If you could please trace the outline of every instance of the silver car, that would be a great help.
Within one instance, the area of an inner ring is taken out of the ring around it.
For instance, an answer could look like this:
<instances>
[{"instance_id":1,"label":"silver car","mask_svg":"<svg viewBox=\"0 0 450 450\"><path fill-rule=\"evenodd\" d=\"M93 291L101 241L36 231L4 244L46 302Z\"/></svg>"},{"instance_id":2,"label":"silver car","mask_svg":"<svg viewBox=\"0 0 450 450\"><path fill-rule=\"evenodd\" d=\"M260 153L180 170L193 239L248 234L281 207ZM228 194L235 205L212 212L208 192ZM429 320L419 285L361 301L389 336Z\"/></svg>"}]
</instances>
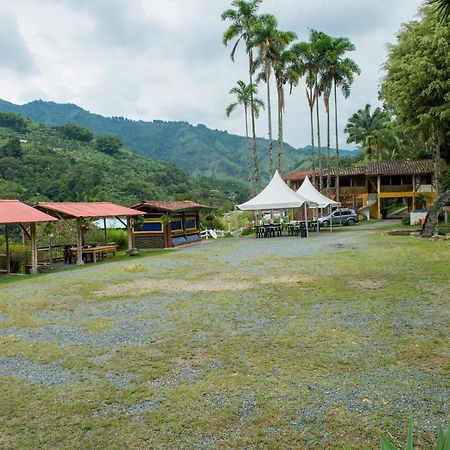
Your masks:
<instances>
[{"instance_id":1,"label":"silver car","mask_svg":"<svg viewBox=\"0 0 450 450\"><path fill-rule=\"evenodd\" d=\"M326 227L330 226L330 221L334 225L339 225L339 224L352 226L359 221L357 214L354 210L346 208L342 208L333 211L332 213L322 217L318 219L319 226Z\"/></svg>"}]
</instances>

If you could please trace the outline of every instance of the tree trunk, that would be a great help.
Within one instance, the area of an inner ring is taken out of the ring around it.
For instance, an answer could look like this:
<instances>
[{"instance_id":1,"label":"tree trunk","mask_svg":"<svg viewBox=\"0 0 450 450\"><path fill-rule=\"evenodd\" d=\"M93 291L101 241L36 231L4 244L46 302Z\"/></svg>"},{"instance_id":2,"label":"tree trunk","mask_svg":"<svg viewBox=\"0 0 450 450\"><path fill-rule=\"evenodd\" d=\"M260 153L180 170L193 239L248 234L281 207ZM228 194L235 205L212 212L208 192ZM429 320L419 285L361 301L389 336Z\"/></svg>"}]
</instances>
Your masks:
<instances>
[{"instance_id":1,"label":"tree trunk","mask_svg":"<svg viewBox=\"0 0 450 450\"><path fill-rule=\"evenodd\" d=\"M317 81L316 83L315 93L316 97L316 111L317 133L317 146L318 150L317 153L318 157L319 175L319 191L322 192L323 188L323 172L322 165L321 150L320 133L320 129L319 106L319 95L317 87Z\"/></svg>"},{"instance_id":2,"label":"tree trunk","mask_svg":"<svg viewBox=\"0 0 450 450\"><path fill-rule=\"evenodd\" d=\"M247 165L248 173L248 181L250 188L251 195L253 196L255 192L255 187L253 183L253 179L251 165L251 158L249 146L248 117L248 110L247 106L244 107L245 115L245 130L246 134L245 145L245 160Z\"/></svg>"},{"instance_id":3,"label":"tree trunk","mask_svg":"<svg viewBox=\"0 0 450 450\"><path fill-rule=\"evenodd\" d=\"M313 115L314 107L314 101L313 97L312 88L310 87L309 89L310 91L308 95L308 89L306 92L309 106L310 110L310 118L311 140L311 146L310 157L312 166L312 170L315 171L315 148L314 127L314 119Z\"/></svg>"},{"instance_id":4,"label":"tree trunk","mask_svg":"<svg viewBox=\"0 0 450 450\"><path fill-rule=\"evenodd\" d=\"M270 63L266 60L266 70L265 68L266 75L267 97L268 122L268 140L269 138L268 147L268 158L269 176L272 177L274 172L273 169L273 153L272 130L271 112L270 89Z\"/></svg>"},{"instance_id":5,"label":"tree trunk","mask_svg":"<svg viewBox=\"0 0 450 450\"><path fill-rule=\"evenodd\" d=\"M337 99L337 95L336 82L334 82L334 95L335 129L335 133L336 155L336 183L335 181L336 187L336 200L339 201L340 197L340 158L339 151L338 128L338 120Z\"/></svg>"},{"instance_id":6,"label":"tree trunk","mask_svg":"<svg viewBox=\"0 0 450 450\"><path fill-rule=\"evenodd\" d=\"M282 172L282 168L283 148L283 106L284 102L283 95L283 86L277 82L278 106L278 170L281 176Z\"/></svg>"},{"instance_id":7,"label":"tree trunk","mask_svg":"<svg viewBox=\"0 0 450 450\"><path fill-rule=\"evenodd\" d=\"M253 98L253 92L250 92L251 110L251 120L252 132L253 146L252 150L253 154L253 160L255 168L255 183L256 191L260 191L260 181L259 164L257 150L256 136L255 119L254 105ZM253 54L251 48L248 53L249 57L249 75L250 83L253 87Z\"/></svg>"},{"instance_id":8,"label":"tree trunk","mask_svg":"<svg viewBox=\"0 0 450 450\"><path fill-rule=\"evenodd\" d=\"M330 195L331 180L330 171L330 124L329 101L329 92L328 94L324 94L324 102L326 111L327 119L327 164L326 171L327 169L326 180L326 190L328 198Z\"/></svg>"},{"instance_id":9,"label":"tree trunk","mask_svg":"<svg viewBox=\"0 0 450 450\"><path fill-rule=\"evenodd\" d=\"M443 207L450 204L450 190L443 193L437 198L432 207L430 211L427 215L422 229L422 237L430 237L434 235L436 225L438 222L438 218L439 214Z\"/></svg>"},{"instance_id":10,"label":"tree trunk","mask_svg":"<svg viewBox=\"0 0 450 450\"><path fill-rule=\"evenodd\" d=\"M433 180L436 191L439 196L442 191L442 170L440 150L440 138L438 125L433 124L432 129L432 137L433 143L432 141L433 151Z\"/></svg>"}]
</instances>

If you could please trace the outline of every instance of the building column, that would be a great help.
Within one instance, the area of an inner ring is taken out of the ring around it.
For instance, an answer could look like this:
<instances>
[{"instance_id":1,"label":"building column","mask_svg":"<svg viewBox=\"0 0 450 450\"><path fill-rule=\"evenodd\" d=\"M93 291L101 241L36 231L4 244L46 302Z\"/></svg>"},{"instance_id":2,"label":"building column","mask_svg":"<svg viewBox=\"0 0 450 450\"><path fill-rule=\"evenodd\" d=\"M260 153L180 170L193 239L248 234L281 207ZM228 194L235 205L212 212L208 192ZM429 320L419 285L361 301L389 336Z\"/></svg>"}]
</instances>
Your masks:
<instances>
[{"instance_id":1,"label":"building column","mask_svg":"<svg viewBox=\"0 0 450 450\"><path fill-rule=\"evenodd\" d=\"M381 190L381 176L379 175L377 175L377 210L378 219L382 218L381 217L381 200L380 196Z\"/></svg>"},{"instance_id":2,"label":"building column","mask_svg":"<svg viewBox=\"0 0 450 450\"><path fill-rule=\"evenodd\" d=\"M11 268L10 258L9 241L9 233L8 224L5 224L5 240L6 260L6 270L7 274L10 274Z\"/></svg>"},{"instance_id":3,"label":"building column","mask_svg":"<svg viewBox=\"0 0 450 450\"><path fill-rule=\"evenodd\" d=\"M30 224L31 256L31 268L30 273L32 274L37 273L37 267L38 263L37 256L37 249L36 228L36 223L32 223Z\"/></svg>"}]
</instances>

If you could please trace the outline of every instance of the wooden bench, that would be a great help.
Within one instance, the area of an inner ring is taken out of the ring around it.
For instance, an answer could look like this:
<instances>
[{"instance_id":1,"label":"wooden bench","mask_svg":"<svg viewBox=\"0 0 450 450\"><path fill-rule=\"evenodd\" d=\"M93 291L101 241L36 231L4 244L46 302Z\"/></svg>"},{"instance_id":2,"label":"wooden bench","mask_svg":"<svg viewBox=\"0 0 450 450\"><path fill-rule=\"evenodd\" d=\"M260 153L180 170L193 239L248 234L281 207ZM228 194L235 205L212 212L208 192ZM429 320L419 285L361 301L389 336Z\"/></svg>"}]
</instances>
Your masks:
<instances>
[{"instance_id":1,"label":"wooden bench","mask_svg":"<svg viewBox=\"0 0 450 450\"><path fill-rule=\"evenodd\" d=\"M91 262L95 263L99 260L104 260L110 252L114 257L117 249L117 247L115 244L110 244L106 245L102 245L90 246L82 249L82 255L84 260L87 260L88 256L90 258ZM71 247L72 257L76 259L77 253L77 247Z\"/></svg>"}]
</instances>

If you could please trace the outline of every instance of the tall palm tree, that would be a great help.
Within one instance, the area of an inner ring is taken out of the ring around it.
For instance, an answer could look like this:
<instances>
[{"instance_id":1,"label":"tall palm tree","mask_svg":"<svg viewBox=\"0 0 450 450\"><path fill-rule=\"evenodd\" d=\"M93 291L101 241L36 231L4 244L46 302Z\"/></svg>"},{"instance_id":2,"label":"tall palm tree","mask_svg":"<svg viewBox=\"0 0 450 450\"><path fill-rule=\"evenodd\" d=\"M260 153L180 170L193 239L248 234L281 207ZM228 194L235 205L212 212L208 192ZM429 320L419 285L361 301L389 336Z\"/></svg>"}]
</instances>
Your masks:
<instances>
[{"instance_id":1,"label":"tall palm tree","mask_svg":"<svg viewBox=\"0 0 450 450\"><path fill-rule=\"evenodd\" d=\"M364 109L359 109L348 121L345 131L348 135L347 143L352 143L361 144L366 155L369 160L381 158L381 149L390 122L390 118L385 111L378 107L371 113L371 105L366 104Z\"/></svg>"},{"instance_id":2,"label":"tall palm tree","mask_svg":"<svg viewBox=\"0 0 450 450\"><path fill-rule=\"evenodd\" d=\"M316 122L317 140L318 154L319 176L319 190L323 191L323 173L321 149L320 120L319 109L319 98L323 93L321 87L321 77L324 70L325 60L325 56L329 39L329 36L322 32L315 30L311 30L310 35L310 39L312 48L314 65L314 89L316 112Z\"/></svg>"},{"instance_id":3,"label":"tall palm tree","mask_svg":"<svg viewBox=\"0 0 450 450\"><path fill-rule=\"evenodd\" d=\"M337 124L337 86L341 87L345 98L349 97L350 91L350 86L353 82L354 74L360 74L359 67L350 58L343 59L344 54L355 49L355 48L348 38L344 37L333 38L329 37L325 42L325 59L321 81L327 118L327 191L329 191L330 185L330 169L329 165L330 159L330 109L329 104L332 88L334 88L335 135L336 137L336 162L337 166L336 175L336 193L338 198L339 182L339 146Z\"/></svg>"},{"instance_id":4,"label":"tall palm tree","mask_svg":"<svg viewBox=\"0 0 450 450\"><path fill-rule=\"evenodd\" d=\"M272 58L271 48L278 34L277 26L278 26L277 20L274 15L265 14L260 16L259 20L254 26L252 39L250 40L249 45L258 48L259 54L259 61L263 68L263 72L260 78L264 80L266 84L267 107L268 121L268 168L270 177L274 174L273 165L273 152L272 129L271 104L270 87L270 80L272 71L271 56Z\"/></svg>"},{"instance_id":5,"label":"tall palm tree","mask_svg":"<svg viewBox=\"0 0 450 450\"><path fill-rule=\"evenodd\" d=\"M225 32L223 36L223 41L226 46L231 40L235 39L231 54L231 59L234 60L236 50L241 40L245 43L246 50L248 57L249 83L253 85L254 62L253 53L253 48L249 43L252 36L254 26L258 21L258 10L262 0L235 0L231 3L234 8L226 9L221 16L222 20L230 20L231 24ZM253 144L253 161L255 168L255 183L258 190L260 187L260 182L259 165L256 140L255 115L253 108L253 101L250 102L251 121Z\"/></svg>"},{"instance_id":6,"label":"tall palm tree","mask_svg":"<svg viewBox=\"0 0 450 450\"><path fill-rule=\"evenodd\" d=\"M338 121L337 90L338 86L341 90L344 98L348 98L350 94L350 87L354 80L354 76L361 73L360 69L356 63L350 58L342 58L346 53L355 49L354 46L348 38L342 37L333 40L333 49L330 58L329 70L333 81L334 101L335 134L336 168L336 197L339 202L340 190L340 165L339 144Z\"/></svg>"},{"instance_id":7,"label":"tall palm tree","mask_svg":"<svg viewBox=\"0 0 450 450\"><path fill-rule=\"evenodd\" d=\"M236 96L236 102L229 104L226 109L226 114L228 118L238 105L244 106L245 122L245 131L246 135L245 146L245 159L247 163L248 171L248 178L252 193L254 193L254 187L251 166L251 161L249 145L248 143L249 139L248 114L249 108L253 111L256 118L260 117L259 116L260 107L264 109L264 104L262 100L257 97L257 87L252 84L246 84L243 80L238 80L236 86L229 91L229 93Z\"/></svg>"},{"instance_id":8,"label":"tall palm tree","mask_svg":"<svg viewBox=\"0 0 450 450\"><path fill-rule=\"evenodd\" d=\"M296 39L296 34L292 32L279 31L276 36L271 47L271 60L276 82L278 106L278 170L281 175L282 173L283 143L283 122L285 103L284 87L293 78L293 72L294 56L291 49L287 48L290 43Z\"/></svg>"},{"instance_id":9,"label":"tall palm tree","mask_svg":"<svg viewBox=\"0 0 450 450\"><path fill-rule=\"evenodd\" d=\"M444 23L450 19L450 0L429 0L429 4L434 5L435 7L441 22Z\"/></svg>"},{"instance_id":10,"label":"tall palm tree","mask_svg":"<svg viewBox=\"0 0 450 450\"><path fill-rule=\"evenodd\" d=\"M314 91L315 71L315 64L312 46L310 42L300 42L293 45L291 50L295 58L293 65L293 72L291 78L291 83L296 86L302 77L306 75L305 83L306 95L310 111L310 123L311 141L310 158L313 172L315 169L315 146L314 123L314 116L313 118L315 99Z\"/></svg>"}]
</instances>

